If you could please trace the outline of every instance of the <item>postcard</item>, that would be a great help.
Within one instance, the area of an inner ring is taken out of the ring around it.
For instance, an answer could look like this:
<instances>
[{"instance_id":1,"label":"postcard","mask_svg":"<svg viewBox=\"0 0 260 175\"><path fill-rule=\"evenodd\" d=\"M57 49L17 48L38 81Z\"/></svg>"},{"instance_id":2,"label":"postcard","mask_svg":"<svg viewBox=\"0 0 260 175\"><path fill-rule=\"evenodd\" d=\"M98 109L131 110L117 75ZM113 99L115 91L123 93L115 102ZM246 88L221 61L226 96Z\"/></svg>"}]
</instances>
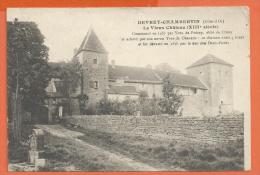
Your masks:
<instances>
[{"instance_id":1,"label":"postcard","mask_svg":"<svg viewBox=\"0 0 260 175\"><path fill-rule=\"evenodd\" d=\"M99 8L7 8L7 45L8 129L8 171L72 172L151 171L242 171L251 169L251 151L250 70L250 23L249 8L244 6L235 7L143 7Z\"/></svg>"}]
</instances>

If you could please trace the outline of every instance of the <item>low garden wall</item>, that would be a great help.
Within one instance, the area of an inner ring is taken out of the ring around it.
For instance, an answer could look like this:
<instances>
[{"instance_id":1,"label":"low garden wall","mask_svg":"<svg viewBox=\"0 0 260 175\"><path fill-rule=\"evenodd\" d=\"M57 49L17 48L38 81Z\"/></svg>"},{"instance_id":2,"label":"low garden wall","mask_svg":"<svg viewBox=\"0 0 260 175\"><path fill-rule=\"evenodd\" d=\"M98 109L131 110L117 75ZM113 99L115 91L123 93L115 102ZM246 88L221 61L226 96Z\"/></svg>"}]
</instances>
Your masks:
<instances>
[{"instance_id":1,"label":"low garden wall","mask_svg":"<svg viewBox=\"0 0 260 175\"><path fill-rule=\"evenodd\" d=\"M146 136L151 137L155 137L159 139L173 139L179 141L195 142L211 144L226 143L230 141L239 139L243 139L244 131L244 116L229 116L225 117L205 118L193 118L181 117L159 116L126 116L104 115L83 115L81 116L74 116L66 117L65 120L68 123L82 127L86 129L96 130L104 132Z\"/></svg>"}]
</instances>

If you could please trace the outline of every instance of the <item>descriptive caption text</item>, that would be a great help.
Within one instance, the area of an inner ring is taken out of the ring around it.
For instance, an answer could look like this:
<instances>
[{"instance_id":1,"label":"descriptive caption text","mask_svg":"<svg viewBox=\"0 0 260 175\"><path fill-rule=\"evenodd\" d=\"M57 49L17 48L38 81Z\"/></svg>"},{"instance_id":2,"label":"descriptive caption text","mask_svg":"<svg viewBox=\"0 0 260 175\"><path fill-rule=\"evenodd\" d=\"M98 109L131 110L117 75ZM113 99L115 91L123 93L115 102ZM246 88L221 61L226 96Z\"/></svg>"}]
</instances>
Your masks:
<instances>
[{"instance_id":1,"label":"descriptive caption text","mask_svg":"<svg viewBox=\"0 0 260 175\"><path fill-rule=\"evenodd\" d=\"M157 20L137 21L138 28L137 31L133 31L126 34L128 35L121 37L121 41L126 42L134 42L138 46L145 46L149 47L160 46L186 46L221 45L228 45L237 40L243 40L245 37L243 33L237 33L231 30L226 27L224 19L216 19L212 20Z\"/></svg>"}]
</instances>

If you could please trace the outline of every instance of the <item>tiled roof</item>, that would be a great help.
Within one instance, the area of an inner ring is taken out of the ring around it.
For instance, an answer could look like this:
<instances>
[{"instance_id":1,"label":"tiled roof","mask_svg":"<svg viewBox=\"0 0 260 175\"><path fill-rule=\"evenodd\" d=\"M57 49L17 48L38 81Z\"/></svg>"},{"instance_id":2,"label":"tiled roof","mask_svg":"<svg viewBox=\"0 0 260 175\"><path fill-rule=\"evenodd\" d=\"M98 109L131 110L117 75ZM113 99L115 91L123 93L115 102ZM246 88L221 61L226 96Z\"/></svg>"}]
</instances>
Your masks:
<instances>
[{"instance_id":1,"label":"tiled roof","mask_svg":"<svg viewBox=\"0 0 260 175\"><path fill-rule=\"evenodd\" d=\"M193 76L183 74L171 73L170 76L170 82L171 80L173 84L177 86L187 87L191 87L195 88L204 89L206 90L207 89L205 85L197 78Z\"/></svg>"},{"instance_id":2,"label":"tiled roof","mask_svg":"<svg viewBox=\"0 0 260 175\"><path fill-rule=\"evenodd\" d=\"M162 83L162 81L169 73L167 72L159 71L152 69L145 68L139 67L134 67L122 66L114 65L116 66L109 65L109 78L110 80L123 79L126 81L131 82L138 82L143 83L147 82L154 83ZM177 86L188 87L192 87L202 89L207 89L203 83L196 77L179 73L175 73L171 72L170 76L172 83L176 85Z\"/></svg>"},{"instance_id":3,"label":"tiled roof","mask_svg":"<svg viewBox=\"0 0 260 175\"><path fill-rule=\"evenodd\" d=\"M171 72L172 73L160 71L156 71L156 73L160 76L162 80L168 75L170 75L170 79L173 84L177 86L188 87L192 87L202 89L207 89L207 87L196 77L189 75L179 73Z\"/></svg>"},{"instance_id":4,"label":"tiled roof","mask_svg":"<svg viewBox=\"0 0 260 175\"><path fill-rule=\"evenodd\" d=\"M115 80L118 79L122 79L134 81L146 81L157 82L161 82L160 77L156 76L153 69L138 67L121 66L115 65L114 66L110 65L109 66L109 79Z\"/></svg>"},{"instance_id":5,"label":"tiled roof","mask_svg":"<svg viewBox=\"0 0 260 175\"><path fill-rule=\"evenodd\" d=\"M138 94L135 87L133 86L111 86L108 91L108 94L114 94L129 95L138 95Z\"/></svg>"},{"instance_id":6,"label":"tiled roof","mask_svg":"<svg viewBox=\"0 0 260 175\"><path fill-rule=\"evenodd\" d=\"M229 66L233 66L232 64L228 63L225 61L214 56L215 55L208 54L207 55L197 61L188 67L187 68L195 67L198 66L207 64L212 63L222 64L225 65Z\"/></svg>"},{"instance_id":7,"label":"tiled roof","mask_svg":"<svg viewBox=\"0 0 260 175\"><path fill-rule=\"evenodd\" d=\"M49 83L48 87L45 89L48 96L51 97L65 97L66 95L66 90L65 86L64 81L54 78L53 77Z\"/></svg>"},{"instance_id":8,"label":"tiled roof","mask_svg":"<svg viewBox=\"0 0 260 175\"><path fill-rule=\"evenodd\" d=\"M81 51L92 51L100 53L107 53L107 52L103 45L93 30L94 29L89 29L88 33L87 34L81 44L79 48L77 53L74 56L78 55Z\"/></svg>"}]
</instances>

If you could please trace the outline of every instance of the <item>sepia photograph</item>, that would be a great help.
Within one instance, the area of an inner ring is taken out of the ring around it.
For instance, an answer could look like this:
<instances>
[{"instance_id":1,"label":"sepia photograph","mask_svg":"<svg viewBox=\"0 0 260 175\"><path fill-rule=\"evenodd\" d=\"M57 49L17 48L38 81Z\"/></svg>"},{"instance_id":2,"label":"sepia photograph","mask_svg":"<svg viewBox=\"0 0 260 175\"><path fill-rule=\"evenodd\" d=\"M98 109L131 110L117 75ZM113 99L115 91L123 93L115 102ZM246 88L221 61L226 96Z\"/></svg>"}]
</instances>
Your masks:
<instances>
[{"instance_id":1,"label":"sepia photograph","mask_svg":"<svg viewBox=\"0 0 260 175\"><path fill-rule=\"evenodd\" d=\"M251 169L250 130L251 113L250 108L250 18L248 7L179 7L105 8L7 8L7 75L8 125L8 171L17 172L25 171L54 172L71 172L160 171L243 171Z\"/></svg>"}]
</instances>

